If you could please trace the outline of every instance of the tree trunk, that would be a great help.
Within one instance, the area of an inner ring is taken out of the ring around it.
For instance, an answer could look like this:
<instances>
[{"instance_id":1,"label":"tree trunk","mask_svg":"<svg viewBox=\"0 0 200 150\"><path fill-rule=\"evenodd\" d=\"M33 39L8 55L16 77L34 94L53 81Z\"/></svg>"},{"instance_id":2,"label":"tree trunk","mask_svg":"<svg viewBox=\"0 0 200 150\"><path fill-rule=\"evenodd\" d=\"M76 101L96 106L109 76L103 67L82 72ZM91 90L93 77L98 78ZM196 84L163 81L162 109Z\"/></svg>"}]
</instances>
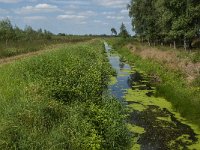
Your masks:
<instances>
[{"instance_id":1,"label":"tree trunk","mask_svg":"<svg viewBox=\"0 0 200 150\"><path fill-rule=\"evenodd\" d=\"M8 39L6 39L6 48L8 44Z\"/></svg>"},{"instance_id":2,"label":"tree trunk","mask_svg":"<svg viewBox=\"0 0 200 150\"><path fill-rule=\"evenodd\" d=\"M187 51L187 47L186 38L184 36L184 47L185 51Z\"/></svg>"},{"instance_id":3,"label":"tree trunk","mask_svg":"<svg viewBox=\"0 0 200 150\"><path fill-rule=\"evenodd\" d=\"M150 40L148 38L148 45L151 46Z\"/></svg>"},{"instance_id":4,"label":"tree trunk","mask_svg":"<svg viewBox=\"0 0 200 150\"><path fill-rule=\"evenodd\" d=\"M176 41L174 39L174 49L176 49Z\"/></svg>"}]
</instances>

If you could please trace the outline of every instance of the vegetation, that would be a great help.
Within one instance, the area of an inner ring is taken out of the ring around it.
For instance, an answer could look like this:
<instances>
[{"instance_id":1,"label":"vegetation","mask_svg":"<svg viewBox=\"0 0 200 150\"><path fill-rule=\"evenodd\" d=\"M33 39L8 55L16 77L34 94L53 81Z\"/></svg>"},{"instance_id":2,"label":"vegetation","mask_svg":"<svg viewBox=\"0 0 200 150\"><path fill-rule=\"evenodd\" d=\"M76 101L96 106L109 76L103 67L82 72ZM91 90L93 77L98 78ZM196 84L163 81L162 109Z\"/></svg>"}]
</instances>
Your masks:
<instances>
[{"instance_id":1,"label":"vegetation","mask_svg":"<svg viewBox=\"0 0 200 150\"><path fill-rule=\"evenodd\" d=\"M120 29L120 31L119 36L125 39L129 37L130 37L130 36L124 24L125 23L122 23Z\"/></svg>"},{"instance_id":2,"label":"vegetation","mask_svg":"<svg viewBox=\"0 0 200 150\"><path fill-rule=\"evenodd\" d=\"M200 111L199 106L200 108L199 98L200 100L199 87L199 78L198 76L194 82L193 83L195 84L188 84L186 79L184 73L179 70L174 70L170 69L163 64L165 63L161 63L155 59L142 59L141 56L137 55L137 53L132 53L125 45L134 41L130 40L130 41L122 39L115 39L110 41L114 46L115 50L116 48L120 54L125 57L127 61L133 64L138 68L144 71L150 76L154 77L155 79L159 81L159 84L157 84L157 95L159 96L163 96L173 104L174 109L182 114L182 116L187 118L200 126L200 122L199 117ZM137 48L137 51L141 51L141 44L139 43L134 43Z\"/></svg>"},{"instance_id":3,"label":"vegetation","mask_svg":"<svg viewBox=\"0 0 200 150\"><path fill-rule=\"evenodd\" d=\"M35 51L43 49L47 46L49 45L53 45L61 43L72 42L86 41L91 39L91 37L87 37L83 36L84 37L78 36L63 36L59 34L58 36L54 35L50 32L49 31L40 29L36 31L31 27L30 26L26 26L24 30L23 30L16 26L14 26L14 28L9 19L5 19L0 21L0 58L8 57L20 54L22 53L26 53Z\"/></svg>"},{"instance_id":4,"label":"vegetation","mask_svg":"<svg viewBox=\"0 0 200 150\"><path fill-rule=\"evenodd\" d=\"M70 45L63 49L47 52L39 56L36 56L19 61L12 64L2 65L0 72L0 103L1 101L0 110L0 149L76 149L85 150L92 149L126 149L129 145L129 135L124 120L125 116L125 112L123 107L115 98L111 97L106 94L106 89L112 70L108 62L104 53L102 43L98 40L82 44Z\"/></svg>"},{"instance_id":5,"label":"vegetation","mask_svg":"<svg viewBox=\"0 0 200 150\"><path fill-rule=\"evenodd\" d=\"M169 44L173 43L175 49L178 45L182 45L185 49L189 47L190 48L194 46L200 36L200 4L198 0L182 0L184 1L176 0L171 1L165 0L131 0L131 3L128 5L130 17L132 18L132 22L133 28L137 36L143 41L148 41L150 45L152 43L157 43L162 45L164 43Z\"/></svg>"},{"instance_id":6,"label":"vegetation","mask_svg":"<svg viewBox=\"0 0 200 150\"><path fill-rule=\"evenodd\" d=\"M115 28L111 28L112 35L113 35L117 36L117 32Z\"/></svg>"}]
</instances>

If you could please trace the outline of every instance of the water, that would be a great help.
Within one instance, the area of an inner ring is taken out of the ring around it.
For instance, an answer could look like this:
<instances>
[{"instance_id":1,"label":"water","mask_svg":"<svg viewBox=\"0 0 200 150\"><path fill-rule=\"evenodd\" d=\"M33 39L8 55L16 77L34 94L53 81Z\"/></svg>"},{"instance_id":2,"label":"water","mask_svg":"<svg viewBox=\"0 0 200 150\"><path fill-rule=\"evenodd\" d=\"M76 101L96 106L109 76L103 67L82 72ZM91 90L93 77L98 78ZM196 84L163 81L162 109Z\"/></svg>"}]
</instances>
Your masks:
<instances>
[{"instance_id":1,"label":"water","mask_svg":"<svg viewBox=\"0 0 200 150\"><path fill-rule=\"evenodd\" d=\"M130 118L129 116L128 123L134 127L132 131L134 141L137 141L133 145L133 149L151 150L155 150L159 149L161 150L176 149L187 149L198 141L197 135L190 126L183 122L184 118L178 117L180 115L176 112L174 112L169 102L163 98L154 97L155 89L150 81L150 77L142 73L135 71L133 65L132 67L125 62L121 61L119 55L110 53L111 48L105 41L105 48L107 52L108 58L110 63L117 73L116 79L116 83L109 86L109 89L113 95L123 102L126 102L127 106L131 109ZM144 132L140 133L136 130L144 130Z\"/></svg>"},{"instance_id":2,"label":"water","mask_svg":"<svg viewBox=\"0 0 200 150\"><path fill-rule=\"evenodd\" d=\"M111 49L111 47L106 43L105 42L105 47L107 52L109 61L112 67L116 70L117 74L116 80L117 78L117 83L113 85L110 85L109 89L113 95L119 99L123 100L124 95L126 92L126 90L130 88L130 86L128 82L130 80L131 70L131 66L121 61L119 55L113 54L110 53Z\"/></svg>"}]
</instances>

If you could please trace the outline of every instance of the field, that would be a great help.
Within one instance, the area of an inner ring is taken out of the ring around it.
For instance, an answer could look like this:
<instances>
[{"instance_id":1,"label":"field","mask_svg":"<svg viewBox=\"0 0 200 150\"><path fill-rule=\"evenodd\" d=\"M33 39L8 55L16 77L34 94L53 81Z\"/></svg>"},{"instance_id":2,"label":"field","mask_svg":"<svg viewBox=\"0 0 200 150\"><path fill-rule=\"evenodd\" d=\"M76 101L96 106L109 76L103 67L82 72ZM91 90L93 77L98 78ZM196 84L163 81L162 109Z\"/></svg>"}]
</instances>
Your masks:
<instances>
[{"instance_id":1,"label":"field","mask_svg":"<svg viewBox=\"0 0 200 150\"><path fill-rule=\"evenodd\" d=\"M38 51L38 50L42 50L49 47L65 43L74 43L86 41L93 39L91 37L77 36L54 36L56 35L52 36L48 40L47 38L43 38L29 39L11 40L6 44L5 45L5 41L0 41L0 58L4 58L14 56L21 54ZM32 36L31 34L30 36Z\"/></svg>"},{"instance_id":2,"label":"field","mask_svg":"<svg viewBox=\"0 0 200 150\"><path fill-rule=\"evenodd\" d=\"M109 64L104 51L103 42L99 40L93 40L91 41L73 44L67 44L64 48L56 50L52 50L43 53L37 56L28 57L18 61L2 65L0 69L0 145L0 149L71 149L78 149L82 150L95 149L126 149L129 145L129 134L124 121L126 115L124 107L114 98L107 94L107 87L110 76L114 73Z\"/></svg>"}]
</instances>

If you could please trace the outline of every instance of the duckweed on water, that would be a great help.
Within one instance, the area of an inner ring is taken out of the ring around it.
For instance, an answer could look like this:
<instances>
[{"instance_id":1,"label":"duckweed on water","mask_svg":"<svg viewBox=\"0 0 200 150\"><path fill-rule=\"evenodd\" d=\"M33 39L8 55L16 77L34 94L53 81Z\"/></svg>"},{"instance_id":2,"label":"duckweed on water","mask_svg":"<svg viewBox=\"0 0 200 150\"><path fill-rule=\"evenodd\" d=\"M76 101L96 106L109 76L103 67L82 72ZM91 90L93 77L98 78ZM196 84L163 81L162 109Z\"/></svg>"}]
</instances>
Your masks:
<instances>
[{"instance_id":1,"label":"duckweed on water","mask_svg":"<svg viewBox=\"0 0 200 150\"><path fill-rule=\"evenodd\" d=\"M109 85L113 85L117 83L117 78L113 76L111 76L110 79Z\"/></svg>"},{"instance_id":2,"label":"duckweed on water","mask_svg":"<svg viewBox=\"0 0 200 150\"><path fill-rule=\"evenodd\" d=\"M162 130L163 134L164 142L163 140L160 144L161 147L166 148L168 147L177 149L178 148L182 149L185 148L198 149L199 145L199 136L195 135L199 133L199 130L189 123L183 118L180 115L180 114L174 111L173 107L170 102L169 103L166 99L159 97L150 96L146 96L149 91L150 90L143 90L135 89L137 90L128 89L125 98L129 105L128 105L132 110L131 118L133 118L129 121L131 121L133 126L133 131L137 129L139 131L141 130L137 128L135 128L134 129L135 125L141 127L141 128L145 127L146 133L140 134L137 138L141 139L139 143L137 142L136 146L139 147L138 144L141 146L145 147L144 142L143 144L144 141L149 142L150 142L150 146L153 142L155 145L154 140L146 141L145 139L151 138L147 136L152 136L158 134L158 137L163 138L162 137L159 132L153 129L158 129ZM152 149L157 147L154 147L152 144ZM148 123L148 128L146 128L146 127ZM136 130L135 133L139 133ZM135 142L136 139L132 140ZM154 92L154 90L150 91Z\"/></svg>"},{"instance_id":3,"label":"duckweed on water","mask_svg":"<svg viewBox=\"0 0 200 150\"><path fill-rule=\"evenodd\" d=\"M130 132L133 134L132 139L132 145L131 150L140 150L141 148L140 144L138 144L138 141L141 134L145 133L145 129L141 127L134 125L131 124L127 124L127 126Z\"/></svg>"}]
</instances>

